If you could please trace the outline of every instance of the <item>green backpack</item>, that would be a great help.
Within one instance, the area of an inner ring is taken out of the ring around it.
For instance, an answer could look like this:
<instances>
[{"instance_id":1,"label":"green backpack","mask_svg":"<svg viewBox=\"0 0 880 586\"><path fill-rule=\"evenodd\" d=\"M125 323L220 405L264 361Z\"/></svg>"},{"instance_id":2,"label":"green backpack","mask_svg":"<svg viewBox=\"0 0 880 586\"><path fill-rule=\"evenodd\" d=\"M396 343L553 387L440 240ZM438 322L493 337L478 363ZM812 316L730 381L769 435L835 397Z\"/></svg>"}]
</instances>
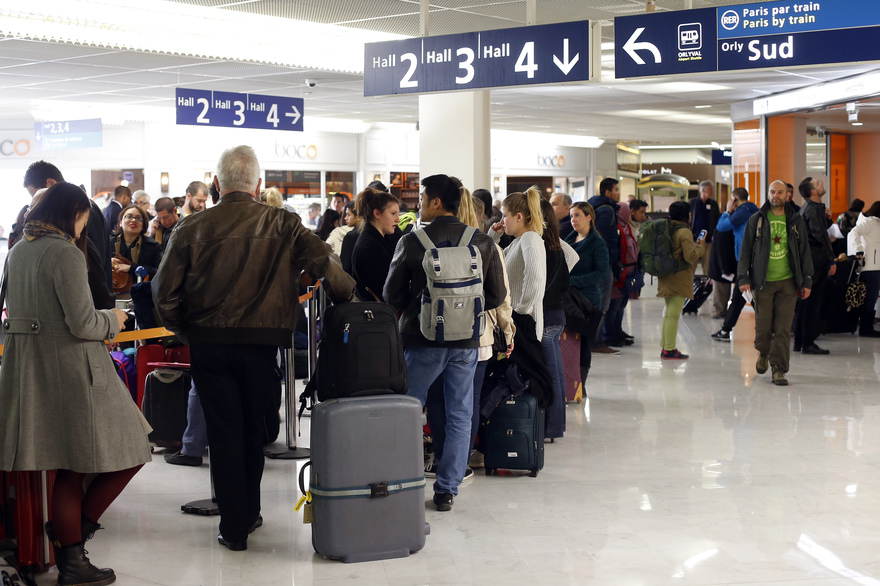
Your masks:
<instances>
[{"instance_id":1,"label":"green backpack","mask_svg":"<svg viewBox=\"0 0 880 586\"><path fill-rule=\"evenodd\" d=\"M675 230L688 228L681 224L674 224L670 230L670 222L665 219L649 220L641 225L638 240L645 272L657 277L664 277L688 268L690 264L683 259L674 258L673 253L673 240L672 236Z\"/></svg>"}]
</instances>

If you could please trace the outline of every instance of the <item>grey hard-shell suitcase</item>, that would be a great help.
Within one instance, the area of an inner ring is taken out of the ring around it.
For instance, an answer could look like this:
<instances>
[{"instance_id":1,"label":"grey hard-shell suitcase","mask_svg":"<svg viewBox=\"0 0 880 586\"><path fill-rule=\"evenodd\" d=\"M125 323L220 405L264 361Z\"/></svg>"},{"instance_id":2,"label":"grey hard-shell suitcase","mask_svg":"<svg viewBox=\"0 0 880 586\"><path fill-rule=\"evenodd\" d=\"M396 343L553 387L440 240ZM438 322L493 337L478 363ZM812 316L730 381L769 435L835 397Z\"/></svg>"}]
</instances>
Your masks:
<instances>
[{"instance_id":1,"label":"grey hard-shell suitcase","mask_svg":"<svg viewBox=\"0 0 880 586\"><path fill-rule=\"evenodd\" d=\"M348 562L357 562L404 557L424 547L430 527L425 521L425 482L423 460L423 427L421 402L412 396L388 395L341 398L322 402L313 409L311 421L311 464L309 489L313 500L312 542L315 550L323 556Z\"/></svg>"}]
</instances>

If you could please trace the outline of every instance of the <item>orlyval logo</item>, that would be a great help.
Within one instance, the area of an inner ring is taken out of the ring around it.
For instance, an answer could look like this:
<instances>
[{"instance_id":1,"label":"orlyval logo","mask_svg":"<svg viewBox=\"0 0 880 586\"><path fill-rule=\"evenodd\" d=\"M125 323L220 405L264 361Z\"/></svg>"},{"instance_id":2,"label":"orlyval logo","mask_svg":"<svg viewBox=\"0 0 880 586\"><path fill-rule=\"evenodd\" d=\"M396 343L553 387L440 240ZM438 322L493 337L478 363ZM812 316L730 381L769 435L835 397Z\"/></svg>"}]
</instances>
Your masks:
<instances>
[{"instance_id":1,"label":"orlyval logo","mask_svg":"<svg viewBox=\"0 0 880 586\"><path fill-rule=\"evenodd\" d=\"M721 19L721 24L723 28L729 31L734 29L738 27L739 21L739 17L736 11L732 10L729 10L722 14Z\"/></svg>"}]
</instances>

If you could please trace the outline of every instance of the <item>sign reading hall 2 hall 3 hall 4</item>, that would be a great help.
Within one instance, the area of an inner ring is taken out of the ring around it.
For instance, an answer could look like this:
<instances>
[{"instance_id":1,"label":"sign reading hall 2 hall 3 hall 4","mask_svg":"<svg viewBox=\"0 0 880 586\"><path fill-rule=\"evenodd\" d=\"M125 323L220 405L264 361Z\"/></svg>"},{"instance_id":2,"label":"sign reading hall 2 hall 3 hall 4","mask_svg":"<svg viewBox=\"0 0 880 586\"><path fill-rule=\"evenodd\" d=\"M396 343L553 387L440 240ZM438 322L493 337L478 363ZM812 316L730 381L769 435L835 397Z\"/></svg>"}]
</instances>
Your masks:
<instances>
[{"instance_id":1,"label":"sign reading hall 2 hall 3 hall 4","mask_svg":"<svg viewBox=\"0 0 880 586\"><path fill-rule=\"evenodd\" d=\"M590 69L589 46L589 21L574 22L373 43L365 45L364 80L364 96L371 96L448 91L589 80Z\"/></svg>"},{"instance_id":2,"label":"sign reading hall 2 hall 3 hall 4","mask_svg":"<svg viewBox=\"0 0 880 586\"><path fill-rule=\"evenodd\" d=\"M176 121L178 125L217 126L221 127L297 131L303 131L303 99L286 97L180 88L176 88L175 104L176 108Z\"/></svg>"}]
</instances>

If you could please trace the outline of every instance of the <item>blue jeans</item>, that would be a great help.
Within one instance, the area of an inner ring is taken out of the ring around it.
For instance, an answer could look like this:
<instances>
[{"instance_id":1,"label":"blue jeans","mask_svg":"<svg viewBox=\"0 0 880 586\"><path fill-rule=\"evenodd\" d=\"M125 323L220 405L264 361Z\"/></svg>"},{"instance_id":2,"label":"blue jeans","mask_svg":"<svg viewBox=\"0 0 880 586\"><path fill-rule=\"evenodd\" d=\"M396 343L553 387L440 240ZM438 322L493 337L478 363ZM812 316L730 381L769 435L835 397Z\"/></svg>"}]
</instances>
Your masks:
<instances>
[{"instance_id":1,"label":"blue jeans","mask_svg":"<svg viewBox=\"0 0 880 586\"><path fill-rule=\"evenodd\" d=\"M199 397L196 391L195 381L193 381L188 396L187 419L187 425L182 440L182 452L189 456L198 457L202 456L208 446L207 432L205 418Z\"/></svg>"},{"instance_id":2,"label":"blue jeans","mask_svg":"<svg viewBox=\"0 0 880 586\"><path fill-rule=\"evenodd\" d=\"M471 421L473 414L473 383L478 357L478 348L409 347L404 349L408 370L409 387L407 394L419 399L424 407L427 399L428 388L442 374L444 378L444 397L446 420L443 457L439 460L434 492L458 495L458 487L465 474L470 454Z\"/></svg>"},{"instance_id":3,"label":"blue jeans","mask_svg":"<svg viewBox=\"0 0 880 586\"><path fill-rule=\"evenodd\" d=\"M621 297L615 298L610 300L608 312L605 317L603 328L604 332L604 341L608 344L618 345L623 336L622 323L625 307L628 300L628 296L622 295Z\"/></svg>"},{"instance_id":4,"label":"blue jeans","mask_svg":"<svg viewBox=\"0 0 880 586\"><path fill-rule=\"evenodd\" d=\"M441 374L429 388L426 402L428 423L431 431L432 445L435 459L438 461L442 458L445 441L446 418L445 403L443 391L444 387L444 378ZM480 423L480 409L481 391L488 361L478 361L474 376L473 413L471 422L470 443L470 449L473 449Z\"/></svg>"},{"instance_id":5,"label":"blue jeans","mask_svg":"<svg viewBox=\"0 0 880 586\"><path fill-rule=\"evenodd\" d=\"M545 438L553 438L562 437L565 430L565 399L564 383L565 379L560 346L560 337L565 325L545 326L541 342L547 366L551 374L553 383L553 402L546 411L545 418Z\"/></svg>"}]
</instances>

